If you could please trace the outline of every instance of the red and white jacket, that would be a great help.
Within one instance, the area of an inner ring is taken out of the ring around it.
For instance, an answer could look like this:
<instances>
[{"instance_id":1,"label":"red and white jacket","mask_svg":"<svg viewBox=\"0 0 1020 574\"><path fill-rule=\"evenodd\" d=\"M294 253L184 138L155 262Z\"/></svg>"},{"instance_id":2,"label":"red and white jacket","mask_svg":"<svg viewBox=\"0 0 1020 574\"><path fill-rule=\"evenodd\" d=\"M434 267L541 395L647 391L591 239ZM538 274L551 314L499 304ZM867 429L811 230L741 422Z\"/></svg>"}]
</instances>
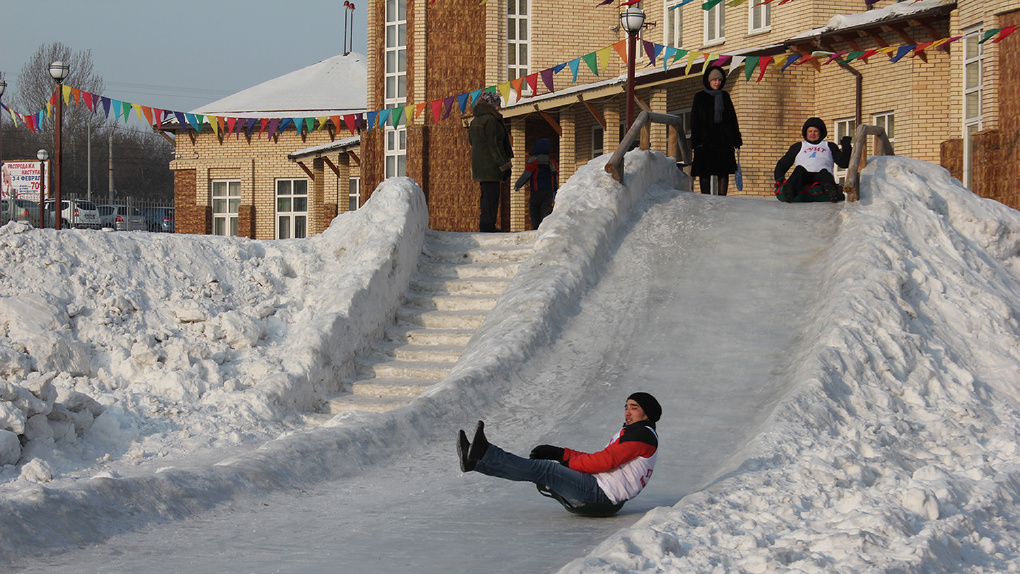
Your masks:
<instances>
[{"instance_id":1,"label":"red and white jacket","mask_svg":"<svg viewBox=\"0 0 1020 574\"><path fill-rule=\"evenodd\" d=\"M600 488L614 504L634 498L647 484L652 474L656 459L658 437L652 422L644 420L623 427L602 451L591 454L564 448L564 462L570 469L595 475Z\"/></svg>"}]
</instances>

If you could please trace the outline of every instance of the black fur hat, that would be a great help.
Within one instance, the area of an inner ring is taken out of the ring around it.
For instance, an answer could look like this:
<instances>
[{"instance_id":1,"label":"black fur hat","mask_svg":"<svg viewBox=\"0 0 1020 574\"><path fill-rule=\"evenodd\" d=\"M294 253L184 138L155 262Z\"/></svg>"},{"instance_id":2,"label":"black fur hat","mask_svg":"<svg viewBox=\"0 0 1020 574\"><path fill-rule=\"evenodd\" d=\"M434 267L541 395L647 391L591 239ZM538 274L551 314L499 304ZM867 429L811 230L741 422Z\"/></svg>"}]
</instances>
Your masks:
<instances>
[{"instance_id":1,"label":"black fur hat","mask_svg":"<svg viewBox=\"0 0 1020 574\"><path fill-rule=\"evenodd\" d=\"M636 392L628 397L628 400L634 400L642 409L651 422L657 422L660 418L662 413L662 409L659 403L651 394L644 392Z\"/></svg>"}]
</instances>

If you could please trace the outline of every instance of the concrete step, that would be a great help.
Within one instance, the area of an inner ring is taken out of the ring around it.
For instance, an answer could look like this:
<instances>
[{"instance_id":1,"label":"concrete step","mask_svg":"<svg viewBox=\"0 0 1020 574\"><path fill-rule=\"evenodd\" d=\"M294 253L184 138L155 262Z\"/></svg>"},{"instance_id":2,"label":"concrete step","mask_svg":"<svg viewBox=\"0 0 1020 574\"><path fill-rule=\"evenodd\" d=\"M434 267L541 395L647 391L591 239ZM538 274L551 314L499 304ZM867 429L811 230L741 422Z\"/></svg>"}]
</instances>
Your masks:
<instances>
[{"instance_id":1,"label":"concrete step","mask_svg":"<svg viewBox=\"0 0 1020 574\"><path fill-rule=\"evenodd\" d=\"M378 397L360 396L351 394L347 394L332 398L327 402L326 409L329 415L335 415L352 410L370 412L385 412L399 408L408 405L413 399L409 397Z\"/></svg>"},{"instance_id":2,"label":"concrete step","mask_svg":"<svg viewBox=\"0 0 1020 574\"><path fill-rule=\"evenodd\" d=\"M386 397L398 397L413 398L418 396L437 382L436 380L424 379L390 378L375 378L345 383L352 395L377 398Z\"/></svg>"},{"instance_id":3,"label":"concrete step","mask_svg":"<svg viewBox=\"0 0 1020 574\"><path fill-rule=\"evenodd\" d=\"M383 354L393 359L401 361L410 361L444 363L452 364L456 362L465 349L465 345L419 345L386 341L381 341L373 345L374 353Z\"/></svg>"},{"instance_id":4,"label":"concrete step","mask_svg":"<svg viewBox=\"0 0 1020 574\"><path fill-rule=\"evenodd\" d=\"M509 281L515 276L521 263L508 261L496 263L470 263L454 264L447 262L430 261L423 258L419 263L417 271L419 276L427 280L432 278L455 279L501 279Z\"/></svg>"},{"instance_id":5,"label":"concrete step","mask_svg":"<svg viewBox=\"0 0 1020 574\"><path fill-rule=\"evenodd\" d=\"M500 295L510 282L510 277L479 277L462 279L457 277L447 277L419 274L412 280L411 289L415 292L424 294L445 295Z\"/></svg>"},{"instance_id":6,"label":"concrete step","mask_svg":"<svg viewBox=\"0 0 1020 574\"><path fill-rule=\"evenodd\" d=\"M437 295L411 291L406 294L405 305L420 310L459 311L490 311L496 304L499 295Z\"/></svg>"},{"instance_id":7,"label":"concrete step","mask_svg":"<svg viewBox=\"0 0 1020 574\"><path fill-rule=\"evenodd\" d=\"M441 246L448 249L455 249L466 250L471 248L498 245L523 245L532 246L537 238L537 231L530 231L514 233L478 233L450 232L430 230L426 232L426 245Z\"/></svg>"},{"instance_id":8,"label":"concrete step","mask_svg":"<svg viewBox=\"0 0 1020 574\"><path fill-rule=\"evenodd\" d=\"M386 329L385 339L390 342L424 346L458 346L463 349L474 334L476 329L429 329L417 326L397 325L392 325Z\"/></svg>"},{"instance_id":9,"label":"concrete step","mask_svg":"<svg viewBox=\"0 0 1020 574\"><path fill-rule=\"evenodd\" d=\"M400 307L397 313L397 323L409 326L415 326L433 329L477 329L483 322L487 313L483 311L427 311L417 310L406 307Z\"/></svg>"},{"instance_id":10,"label":"concrete step","mask_svg":"<svg viewBox=\"0 0 1020 574\"><path fill-rule=\"evenodd\" d=\"M359 375L363 377L423 379L435 381L446 377L456 362L418 361L407 361L395 359L388 359L378 353L374 353L367 358L358 360L356 368Z\"/></svg>"},{"instance_id":11,"label":"concrete step","mask_svg":"<svg viewBox=\"0 0 1020 574\"><path fill-rule=\"evenodd\" d=\"M431 261L457 265L476 263L487 263L520 262L527 258L533 251L532 246L506 246L478 247L466 251L456 250L438 250L426 245L423 253Z\"/></svg>"}]
</instances>

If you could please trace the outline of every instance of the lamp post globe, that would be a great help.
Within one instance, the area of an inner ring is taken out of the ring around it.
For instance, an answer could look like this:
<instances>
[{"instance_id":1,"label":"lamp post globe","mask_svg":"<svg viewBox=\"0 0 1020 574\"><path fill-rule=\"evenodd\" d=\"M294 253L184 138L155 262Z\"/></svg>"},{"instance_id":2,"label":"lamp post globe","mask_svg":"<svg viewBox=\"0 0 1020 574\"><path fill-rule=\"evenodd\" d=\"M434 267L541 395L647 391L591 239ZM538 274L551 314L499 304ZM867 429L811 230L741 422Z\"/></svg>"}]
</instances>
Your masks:
<instances>
[{"instance_id":1,"label":"lamp post globe","mask_svg":"<svg viewBox=\"0 0 1020 574\"><path fill-rule=\"evenodd\" d=\"M49 72L51 76L57 83L61 83L67 76L69 72L69 66L61 61L55 61L50 65Z\"/></svg>"},{"instance_id":2,"label":"lamp post globe","mask_svg":"<svg viewBox=\"0 0 1020 574\"><path fill-rule=\"evenodd\" d=\"M628 33L628 51L626 97L626 128L629 132L634 120L634 85L636 50L636 42L637 36L644 24L645 18L645 12L636 6L630 6L620 14L621 27Z\"/></svg>"},{"instance_id":3,"label":"lamp post globe","mask_svg":"<svg viewBox=\"0 0 1020 574\"><path fill-rule=\"evenodd\" d=\"M49 155L46 149L40 149L37 153L37 158L41 161L45 161L49 159Z\"/></svg>"}]
</instances>

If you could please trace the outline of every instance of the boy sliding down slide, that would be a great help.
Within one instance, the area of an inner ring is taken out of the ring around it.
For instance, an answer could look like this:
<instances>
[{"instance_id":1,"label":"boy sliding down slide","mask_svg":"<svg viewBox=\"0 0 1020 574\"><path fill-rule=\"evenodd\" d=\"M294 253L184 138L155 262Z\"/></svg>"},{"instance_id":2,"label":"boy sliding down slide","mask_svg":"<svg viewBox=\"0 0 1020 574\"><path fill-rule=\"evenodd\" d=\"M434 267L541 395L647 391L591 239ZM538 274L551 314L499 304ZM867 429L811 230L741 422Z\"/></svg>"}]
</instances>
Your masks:
<instances>
[{"instance_id":1,"label":"boy sliding down slide","mask_svg":"<svg viewBox=\"0 0 1020 574\"><path fill-rule=\"evenodd\" d=\"M625 501L635 497L648 483L655 465L658 439L654 426L661 416L661 406L651 394L637 391L626 400L624 426L602 451L591 454L549 445L536 446L527 459L506 452L488 442L484 434L484 422L478 421L473 442L469 442L464 431L459 430L457 450L462 472L476 471L487 475L510 480L532 482L539 486L539 490L560 501L570 511L581 515L606 516L618 511Z\"/></svg>"},{"instance_id":2,"label":"boy sliding down slide","mask_svg":"<svg viewBox=\"0 0 1020 574\"><path fill-rule=\"evenodd\" d=\"M782 158L777 162L774 173L777 199L785 202L840 201L844 199L843 190L836 184L833 174L835 164L845 169L849 163L852 149L850 136L845 136L841 139L840 146L824 140L827 134L825 124L820 118L812 117L805 122L802 128L802 134L804 141L793 144ZM785 175L791 166L796 166L789 179L785 179Z\"/></svg>"}]
</instances>

